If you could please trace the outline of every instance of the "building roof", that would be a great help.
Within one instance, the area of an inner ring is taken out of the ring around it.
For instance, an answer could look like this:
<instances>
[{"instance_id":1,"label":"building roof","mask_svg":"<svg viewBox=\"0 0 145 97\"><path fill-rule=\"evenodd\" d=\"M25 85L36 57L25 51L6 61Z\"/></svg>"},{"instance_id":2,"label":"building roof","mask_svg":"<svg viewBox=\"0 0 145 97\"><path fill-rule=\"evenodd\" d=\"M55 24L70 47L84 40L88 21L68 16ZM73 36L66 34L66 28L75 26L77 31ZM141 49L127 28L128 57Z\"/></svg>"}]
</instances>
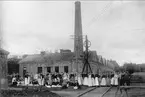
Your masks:
<instances>
[{"instance_id":1,"label":"building roof","mask_svg":"<svg viewBox=\"0 0 145 97\"><path fill-rule=\"evenodd\" d=\"M45 61L41 54L32 54L34 55L30 55L24 56L26 57L19 61L21 62L18 63L40 63L45 62Z\"/></svg>"},{"instance_id":2,"label":"building roof","mask_svg":"<svg viewBox=\"0 0 145 97\"><path fill-rule=\"evenodd\" d=\"M42 53L44 54L39 54L27 55L19 62L20 64L25 63L45 63L52 64L56 62L63 61L71 61L73 58L73 53L72 52L69 52L65 53L44 53L46 54Z\"/></svg>"},{"instance_id":3,"label":"building roof","mask_svg":"<svg viewBox=\"0 0 145 97\"><path fill-rule=\"evenodd\" d=\"M97 61L97 52L95 51L89 51L90 55L89 56L89 60L92 61Z\"/></svg>"},{"instance_id":4,"label":"building roof","mask_svg":"<svg viewBox=\"0 0 145 97\"><path fill-rule=\"evenodd\" d=\"M113 72L114 70L106 66L102 65L99 66L99 67L102 72Z\"/></svg>"}]
</instances>

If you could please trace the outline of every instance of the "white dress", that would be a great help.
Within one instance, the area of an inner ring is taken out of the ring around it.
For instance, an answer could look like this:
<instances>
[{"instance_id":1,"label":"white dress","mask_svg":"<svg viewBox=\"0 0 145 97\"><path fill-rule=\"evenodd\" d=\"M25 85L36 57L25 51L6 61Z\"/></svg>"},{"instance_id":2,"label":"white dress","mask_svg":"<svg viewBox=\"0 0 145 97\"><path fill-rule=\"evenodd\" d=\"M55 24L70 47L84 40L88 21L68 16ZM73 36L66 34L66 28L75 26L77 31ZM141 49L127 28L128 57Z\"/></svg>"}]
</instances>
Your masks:
<instances>
[{"instance_id":1,"label":"white dress","mask_svg":"<svg viewBox=\"0 0 145 97\"><path fill-rule=\"evenodd\" d=\"M41 79L42 78L38 77L38 84L41 85Z\"/></svg>"},{"instance_id":2,"label":"white dress","mask_svg":"<svg viewBox=\"0 0 145 97\"><path fill-rule=\"evenodd\" d=\"M95 77L95 86L99 86L99 81L98 77Z\"/></svg>"},{"instance_id":3,"label":"white dress","mask_svg":"<svg viewBox=\"0 0 145 97\"><path fill-rule=\"evenodd\" d=\"M28 79L27 84L30 84L30 76L28 76L28 77L27 81Z\"/></svg>"},{"instance_id":4,"label":"white dress","mask_svg":"<svg viewBox=\"0 0 145 97\"><path fill-rule=\"evenodd\" d=\"M114 76L114 81L115 81L114 85L118 85L118 77L119 77L116 73Z\"/></svg>"},{"instance_id":5,"label":"white dress","mask_svg":"<svg viewBox=\"0 0 145 97\"><path fill-rule=\"evenodd\" d=\"M89 75L88 80L88 86L92 86L92 80L91 75Z\"/></svg>"},{"instance_id":6,"label":"white dress","mask_svg":"<svg viewBox=\"0 0 145 97\"><path fill-rule=\"evenodd\" d=\"M85 76L83 81L83 85L87 85L88 87L88 78L89 77Z\"/></svg>"},{"instance_id":7,"label":"white dress","mask_svg":"<svg viewBox=\"0 0 145 97\"><path fill-rule=\"evenodd\" d=\"M80 76L78 76L78 81L79 85L82 85L82 77Z\"/></svg>"},{"instance_id":8,"label":"white dress","mask_svg":"<svg viewBox=\"0 0 145 97\"><path fill-rule=\"evenodd\" d=\"M28 85L28 78L25 77L24 81L25 85Z\"/></svg>"},{"instance_id":9,"label":"white dress","mask_svg":"<svg viewBox=\"0 0 145 97\"><path fill-rule=\"evenodd\" d=\"M113 76L111 79L111 85L115 85L115 80Z\"/></svg>"},{"instance_id":10,"label":"white dress","mask_svg":"<svg viewBox=\"0 0 145 97\"><path fill-rule=\"evenodd\" d=\"M106 84L106 78L104 76L101 81L101 86L105 86Z\"/></svg>"},{"instance_id":11,"label":"white dress","mask_svg":"<svg viewBox=\"0 0 145 97\"><path fill-rule=\"evenodd\" d=\"M94 78L90 78L92 79L92 86L95 86L95 79Z\"/></svg>"},{"instance_id":12,"label":"white dress","mask_svg":"<svg viewBox=\"0 0 145 97\"><path fill-rule=\"evenodd\" d=\"M42 78L41 83L41 85L44 85L44 78Z\"/></svg>"}]
</instances>

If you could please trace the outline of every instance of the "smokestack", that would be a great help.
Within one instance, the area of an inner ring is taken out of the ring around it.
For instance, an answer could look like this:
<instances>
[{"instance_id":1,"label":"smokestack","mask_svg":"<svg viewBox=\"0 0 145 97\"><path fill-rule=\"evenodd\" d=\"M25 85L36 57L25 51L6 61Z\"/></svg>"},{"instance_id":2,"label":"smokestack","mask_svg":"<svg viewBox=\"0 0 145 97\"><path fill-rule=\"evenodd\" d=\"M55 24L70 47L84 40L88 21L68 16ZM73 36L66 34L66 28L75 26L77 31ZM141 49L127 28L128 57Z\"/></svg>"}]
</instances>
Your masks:
<instances>
[{"instance_id":1,"label":"smokestack","mask_svg":"<svg viewBox=\"0 0 145 97\"><path fill-rule=\"evenodd\" d=\"M74 39L75 37L74 42L74 51L76 62L76 66L74 67L78 69L78 61L82 55L83 53L83 45L82 30L82 26L81 11L81 5L80 1L76 1L75 4L75 22L74 35Z\"/></svg>"}]
</instances>

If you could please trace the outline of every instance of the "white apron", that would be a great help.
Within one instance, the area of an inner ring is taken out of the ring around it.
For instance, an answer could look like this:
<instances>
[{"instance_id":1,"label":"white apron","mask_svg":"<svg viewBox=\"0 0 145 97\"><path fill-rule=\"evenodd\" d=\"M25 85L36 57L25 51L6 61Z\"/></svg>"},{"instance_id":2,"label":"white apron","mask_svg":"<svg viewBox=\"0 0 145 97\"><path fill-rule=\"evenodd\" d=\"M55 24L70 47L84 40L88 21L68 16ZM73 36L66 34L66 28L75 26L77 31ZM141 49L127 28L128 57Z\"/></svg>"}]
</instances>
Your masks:
<instances>
[{"instance_id":1,"label":"white apron","mask_svg":"<svg viewBox=\"0 0 145 97\"><path fill-rule=\"evenodd\" d=\"M98 77L95 77L95 86L99 86L99 81Z\"/></svg>"},{"instance_id":2,"label":"white apron","mask_svg":"<svg viewBox=\"0 0 145 97\"><path fill-rule=\"evenodd\" d=\"M79 75L78 80L79 85L82 85L81 79L82 81L82 79Z\"/></svg>"},{"instance_id":3,"label":"white apron","mask_svg":"<svg viewBox=\"0 0 145 97\"><path fill-rule=\"evenodd\" d=\"M27 80L29 81L27 81L28 83L26 84L30 84L30 78L29 76Z\"/></svg>"},{"instance_id":4,"label":"white apron","mask_svg":"<svg viewBox=\"0 0 145 97\"><path fill-rule=\"evenodd\" d=\"M95 86L95 80L96 79L92 78L92 86Z\"/></svg>"},{"instance_id":5,"label":"white apron","mask_svg":"<svg viewBox=\"0 0 145 97\"><path fill-rule=\"evenodd\" d=\"M41 85L41 79L39 77L38 80L39 85Z\"/></svg>"},{"instance_id":6,"label":"white apron","mask_svg":"<svg viewBox=\"0 0 145 97\"><path fill-rule=\"evenodd\" d=\"M41 85L44 85L44 77L41 81Z\"/></svg>"},{"instance_id":7,"label":"white apron","mask_svg":"<svg viewBox=\"0 0 145 97\"><path fill-rule=\"evenodd\" d=\"M88 87L88 77L84 77L83 85L87 85Z\"/></svg>"},{"instance_id":8,"label":"white apron","mask_svg":"<svg viewBox=\"0 0 145 97\"><path fill-rule=\"evenodd\" d=\"M88 86L92 86L92 80L91 75L89 75L88 82Z\"/></svg>"},{"instance_id":9,"label":"white apron","mask_svg":"<svg viewBox=\"0 0 145 97\"><path fill-rule=\"evenodd\" d=\"M106 79L104 78L102 78L101 82L101 86L105 86L106 84Z\"/></svg>"},{"instance_id":10,"label":"white apron","mask_svg":"<svg viewBox=\"0 0 145 97\"><path fill-rule=\"evenodd\" d=\"M25 85L28 85L28 78L25 78L24 81Z\"/></svg>"},{"instance_id":11,"label":"white apron","mask_svg":"<svg viewBox=\"0 0 145 97\"><path fill-rule=\"evenodd\" d=\"M114 77L114 81L115 81L114 85L118 85L118 77L120 76L116 75Z\"/></svg>"},{"instance_id":12,"label":"white apron","mask_svg":"<svg viewBox=\"0 0 145 97\"><path fill-rule=\"evenodd\" d=\"M111 85L115 85L115 81L113 76L111 79Z\"/></svg>"}]
</instances>

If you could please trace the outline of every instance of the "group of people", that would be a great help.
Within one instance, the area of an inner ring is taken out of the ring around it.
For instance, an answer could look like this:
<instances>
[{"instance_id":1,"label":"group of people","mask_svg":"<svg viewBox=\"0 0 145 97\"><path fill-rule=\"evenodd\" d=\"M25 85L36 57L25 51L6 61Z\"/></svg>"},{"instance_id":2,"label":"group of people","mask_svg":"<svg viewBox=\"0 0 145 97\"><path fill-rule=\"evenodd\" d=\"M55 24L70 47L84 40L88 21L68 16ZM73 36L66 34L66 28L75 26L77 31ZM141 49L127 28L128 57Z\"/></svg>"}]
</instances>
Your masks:
<instances>
[{"instance_id":1,"label":"group of people","mask_svg":"<svg viewBox=\"0 0 145 97\"><path fill-rule=\"evenodd\" d=\"M126 85L124 84L129 85L130 81L130 77L128 73L124 73L114 72L115 73L110 73L94 74L88 74L72 73L49 73L45 75L41 74L43 73L38 73L33 76L28 73L27 72L24 76L24 78L22 78L19 76L13 76L12 80L12 84L17 86L20 85L31 86L36 85L41 86L43 85L49 88L53 87L57 87L68 88L69 86L73 86L75 90L76 89L80 88L82 85L90 87L95 86L111 86Z\"/></svg>"}]
</instances>

